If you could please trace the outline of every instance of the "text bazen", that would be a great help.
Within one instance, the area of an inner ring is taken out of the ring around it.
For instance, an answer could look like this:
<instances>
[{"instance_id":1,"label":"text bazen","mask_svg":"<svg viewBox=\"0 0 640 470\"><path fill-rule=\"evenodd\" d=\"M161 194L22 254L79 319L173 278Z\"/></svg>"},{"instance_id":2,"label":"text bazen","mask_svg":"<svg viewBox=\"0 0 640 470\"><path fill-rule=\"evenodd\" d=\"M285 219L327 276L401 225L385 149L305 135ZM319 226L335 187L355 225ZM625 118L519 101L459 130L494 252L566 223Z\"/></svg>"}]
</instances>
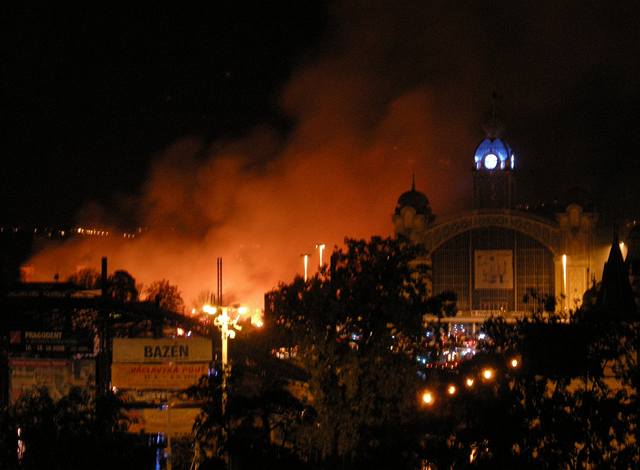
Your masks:
<instances>
[{"instance_id":1,"label":"text bazen","mask_svg":"<svg viewBox=\"0 0 640 470\"><path fill-rule=\"evenodd\" d=\"M189 345L166 345L164 346L144 346L144 358L189 358Z\"/></svg>"}]
</instances>

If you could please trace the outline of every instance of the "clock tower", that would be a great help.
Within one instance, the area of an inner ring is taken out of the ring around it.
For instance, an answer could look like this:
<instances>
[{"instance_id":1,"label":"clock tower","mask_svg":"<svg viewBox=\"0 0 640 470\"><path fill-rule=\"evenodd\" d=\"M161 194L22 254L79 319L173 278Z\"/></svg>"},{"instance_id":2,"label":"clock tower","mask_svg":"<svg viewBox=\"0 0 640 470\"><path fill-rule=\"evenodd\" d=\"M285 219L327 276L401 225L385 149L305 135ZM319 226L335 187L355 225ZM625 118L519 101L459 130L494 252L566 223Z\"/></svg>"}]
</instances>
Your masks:
<instances>
[{"instance_id":1,"label":"clock tower","mask_svg":"<svg viewBox=\"0 0 640 470\"><path fill-rule=\"evenodd\" d=\"M492 126L484 140L477 146L474 156L473 179L473 209L512 209L514 193L514 182L515 156L513 151L505 141L497 136L496 126Z\"/></svg>"}]
</instances>

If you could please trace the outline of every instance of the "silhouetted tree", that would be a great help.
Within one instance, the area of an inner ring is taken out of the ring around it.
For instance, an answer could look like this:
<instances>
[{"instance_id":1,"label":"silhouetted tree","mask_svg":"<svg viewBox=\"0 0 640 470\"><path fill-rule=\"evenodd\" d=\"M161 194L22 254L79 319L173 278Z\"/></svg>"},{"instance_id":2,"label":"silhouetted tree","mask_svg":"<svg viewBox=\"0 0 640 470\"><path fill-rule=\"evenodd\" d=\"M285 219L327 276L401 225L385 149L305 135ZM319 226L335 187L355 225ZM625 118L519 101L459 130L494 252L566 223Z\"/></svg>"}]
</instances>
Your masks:
<instances>
[{"instance_id":1,"label":"silhouetted tree","mask_svg":"<svg viewBox=\"0 0 640 470\"><path fill-rule=\"evenodd\" d=\"M73 274L67 279L67 281L81 288L86 289L98 289L100 286L100 273L92 268L84 268Z\"/></svg>"},{"instance_id":2,"label":"silhouetted tree","mask_svg":"<svg viewBox=\"0 0 640 470\"><path fill-rule=\"evenodd\" d=\"M457 296L455 292L451 291L445 291L428 299L426 306L426 313L430 313L436 316L440 319L444 317L454 317L457 313Z\"/></svg>"},{"instance_id":3,"label":"silhouetted tree","mask_svg":"<svg viewBox=\"0 0 640 470\"><path fill-rule=\"evenodd\" d=\"M301 402L288 391L288 386L294 378L300 379L302 372L294 366L272 356L267 351L254 348L247 354L247 350L237 353L239 345L234 342L233 369L228 386L228 402L226 422L221 413L221 376L217 374L201 378L199 385L189 388L188 393L192 398L203 401L204 405L194 427L196 449L195 460L201 465L221 465L226 452L230 454L236 468L287 468L289 462L293 468L300 468L301 463L292 451L295 428L303 409ZM227 423L228 436L225 440L225 423Z\"/></svg>"},{"instance_id":4,"label":"silhouetted tree","mask_svg":"<svg viewBox=\"0 0 640 470\"><path fill-rule=\"evenodd\" d=\"M402 466L413 459L411 448L417 435L405 432L416 416L418 382L413 354L420 340L422 320L427 298L426 282L427 265L415 262L426 255L422 248L404 241L374 237L370 241L346 239L344 250L336 249L332 255L330 269L324 270L307 282L298 277L291 284L283 285L268 295L273 318L281 334L281 344L287 344L294 353L293 361L302 366L309 376L308 387L314 419L300 423L297 444L309 462L331 462L357 466L368 464Z\"/></svg>"},{"instance_id":5,"label":"silhouetted tree","mask_svg":"<svg viewBox=\"0 0 640 470\"><path fill-rule=\"evenodd\" d=\"M107 293L109 297L119 302L133 302L138 300L139 293L136 284L135 280L131 274L123 270L118 270L109 276L108 280Z\"/></svg>"},{"instance_id":6,"label":"silhouetted tree","mask_svg":"<svg viewBox=\"0 0 640 470\"><path fill-rule=\"evenodd\" d=\"M150 466L153 461L153 449L147 446L144 438L126 434L127 421L121 411L122 403L113 395L101 396L97 402L88 391L74 388L57 402L52 400L45 387L31 389L20 396L14 405L7 408L0 414L0 434L3 438L0 447L0 468L38 469L42 468L61 469L92 468L100 469L115 468L140 468Z\"/></svg>"},{"instance_id":7,"label":"silhouetted tree","mask_svg":"<svg viewBox=\"0 0 640 470\"><path fill-rule=\"evenodd\" d=\"M477 386L446 401L439 414L431 417L431 426L435 431L427 436L425 459L439 466L466 466L471 461L477 466L499 468L534 467L555 468L636 468L639 463L637 432L638 409L637 392L637 352L638 318L622 316L588 303L567 321L565 317L544 312L545 301L531 303L540 309L513 326L498 318L487 321L482 329L492 340L486 353L480 354L460 370L460 377L475 371L476 376L482 366L490 365L497 370L496 380ZM520 356L521 366L515 369L508 367L508 359L514 355Z\"/></svg>"},{"instance_id":8,"label":"silhouetted tree","mask_svg":"<svg viewBox=\"0 0 640 470\"><path fill-rule=\"evenodd\" d=\"M163 280L152 282L144 291L147 300L155 302L161 309L182 313L184 310L184 302L179 291L177 286L171 285L168 280Z\"/></svg>"}]
</instances>

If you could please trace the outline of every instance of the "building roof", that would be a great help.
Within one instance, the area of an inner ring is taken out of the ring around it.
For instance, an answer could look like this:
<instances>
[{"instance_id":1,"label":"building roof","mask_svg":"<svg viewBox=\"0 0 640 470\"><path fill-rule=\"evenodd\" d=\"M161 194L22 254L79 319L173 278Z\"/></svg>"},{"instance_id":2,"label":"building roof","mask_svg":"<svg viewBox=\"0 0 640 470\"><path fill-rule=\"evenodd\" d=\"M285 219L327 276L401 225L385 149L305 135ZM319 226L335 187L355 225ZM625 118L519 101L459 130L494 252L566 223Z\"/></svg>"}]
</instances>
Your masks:
<instances>
[{"instance_id":1,"label":"building roof","mask_svg":"<svg viewBox=\"0 0 640 470\"><path fill-rule=\"evenodd\" d=\"M410 190L403 193L398 199L395 211L396 214L400 214L401 210L405 207L410 207L414 208L417 214L427 215L431 215L431 210L428 198L425 194L415 189L415 178L412 182L412 186Z\"/></svg>"}]
</instances>

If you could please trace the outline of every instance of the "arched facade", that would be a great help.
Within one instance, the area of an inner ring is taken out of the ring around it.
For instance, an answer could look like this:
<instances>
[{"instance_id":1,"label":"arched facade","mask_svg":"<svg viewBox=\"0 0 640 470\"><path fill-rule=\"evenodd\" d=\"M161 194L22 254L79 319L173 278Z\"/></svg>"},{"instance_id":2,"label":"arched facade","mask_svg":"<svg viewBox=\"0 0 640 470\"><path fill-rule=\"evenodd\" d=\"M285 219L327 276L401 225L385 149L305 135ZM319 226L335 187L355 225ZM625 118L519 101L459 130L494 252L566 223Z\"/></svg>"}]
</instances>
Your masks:
<instances>
[{"instance_id":1,"label":"arched facade","mask_svg":"<svg viewBox=\"0 0 640 470\"><path fill-rule=\"evenodd\" d=\"M525 295L534 291L544 297L555 297L557 309L567 310L577 307L595 274L594 267L599 265L594 253L594 229L598 215L584 211L578 204L572 204L552 218L538 216L532 213L514 210L512 204L515 173L515 158L510 146L505 141L495 138L487 138L481 142L473 155L473 203L471 211L451 216L435 222L424 217L426 196L412 188L413 198L407 198L406 193L399 199L392 218L396 235L424 244L430 255L432 271L432 294L438 294L444 291L454 291L458 298L459 316L484 316L499 312L507 314L523 314L532 308L523 301ZM413 207L412 199L420 202L420 207Z\"/></svg>"},{"instance_id":2,"label":"arched facade","mask_svg":"<svg viewBox=\"0 0 640 470\"><path fill-rule=\"evenodd\" d=\"M555 267L554 256L550 249L534 238L519 231L498 226L486 226L473 228L459 233L447 239L431 252L432 268L432 290L436 293L447 291L456 292L458 310L472 314L482 312L525 312L528 307L524 297L534 291L541 296L555 296Z\"/></svg>"}]
</instances>

